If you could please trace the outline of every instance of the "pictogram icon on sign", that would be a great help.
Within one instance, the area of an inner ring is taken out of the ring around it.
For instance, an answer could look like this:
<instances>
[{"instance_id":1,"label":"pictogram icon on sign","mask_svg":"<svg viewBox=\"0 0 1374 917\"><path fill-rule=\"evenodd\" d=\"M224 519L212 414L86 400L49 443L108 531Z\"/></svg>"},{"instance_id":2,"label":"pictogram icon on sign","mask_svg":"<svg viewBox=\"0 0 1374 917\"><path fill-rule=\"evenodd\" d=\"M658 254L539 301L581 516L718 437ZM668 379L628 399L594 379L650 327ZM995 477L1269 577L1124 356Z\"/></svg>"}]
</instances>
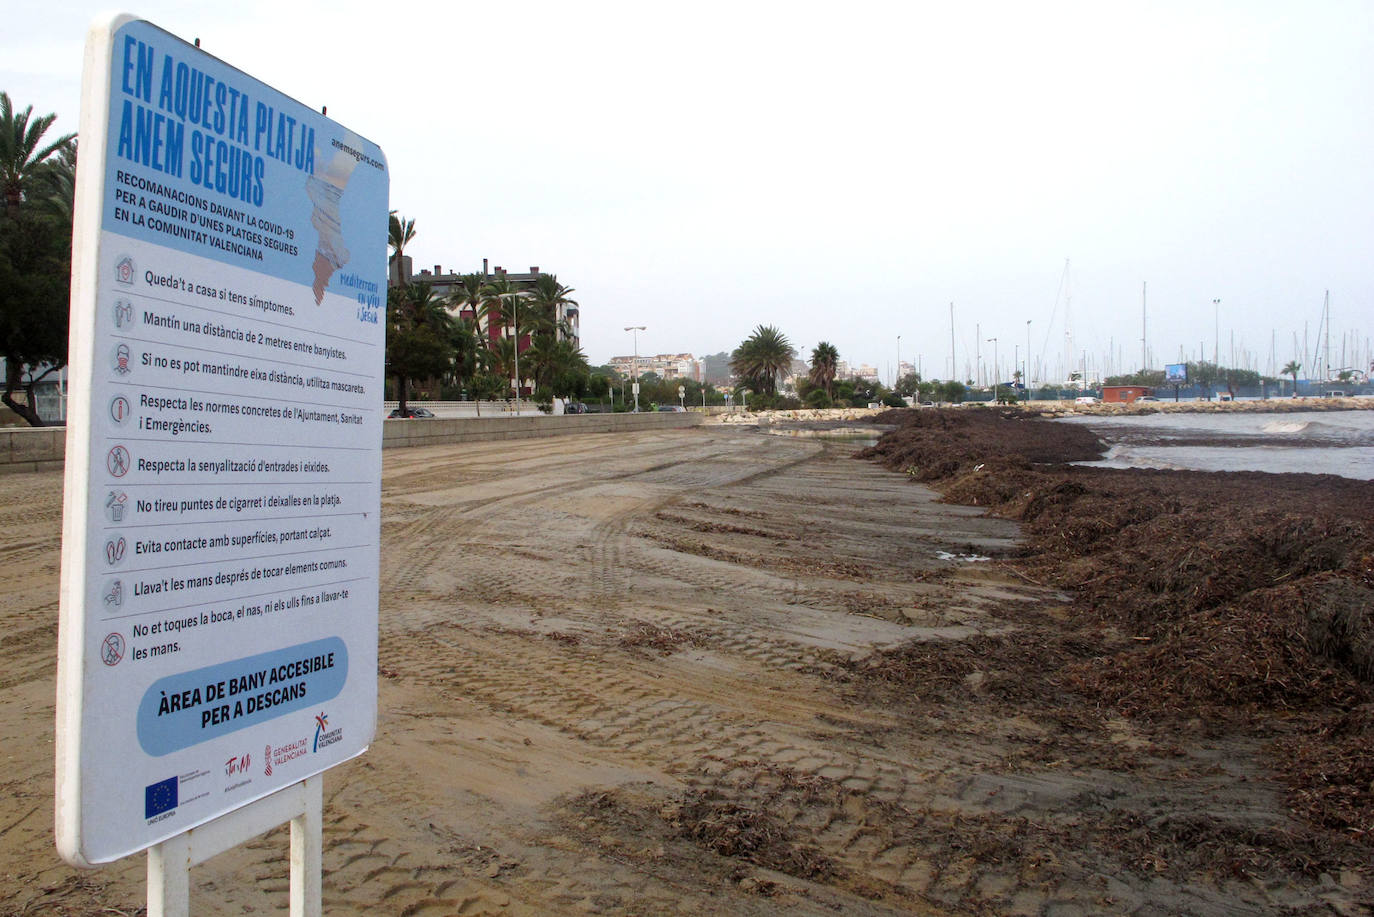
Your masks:
<instances>
[{"instance_id":1,"label":"pictogram icon on sign","mask_svg":"<svg viewBox=\"0 0 1374 917\"><path fill-rule=\"evenodd\" d=\"M104 594L103 599L105 605L112 607L121 607L123 600L123 593L122 582L119 580L114 580L108 591Z\"/></svg>"},{"instance_id":2,"label":"pictogram icon on sign","mask_svg":"<svg viewBox=\"0 0 1374 917\"><path fill-rule=\"evenodd\" d=\"M111 400L109 409L112 420L118 424L124 424L131 415L131 406L129 400L121 395L115 397Z\"/></svg>"},{"instance_id":3,"label":"pictogram icon on sign","mask_svg":"<svg viewBox=\"0 0 1374 917\"><path fill-rule=\"evenodd\" d=\"M135 277L135 266L132 257L125 255L115 264L115 278L118 283L128 286L134 285Z\"/></svg>"},{"instance_id":4,"label":"pictogram icon on sign","mask_svg":"<svg viewBox=\"0 0 1374 917\"><path fill-rule=\"evenodd\" d=\"M116 373L123 375L128 375L131 371L130 363L131 355L131 351L127 344L120 343L115 349L113 367Z\"/></svg>"},{"instance_id":5,"label":"pictogram icon on sign","mask_svg":"<svg viewBox=\"0 0 1374 917\"><path fill-rule=\"evenodd\" d=\"M114 477L122 477L129 471L131 459L128 449L121 445L117 445L110 449L107 455L107 469Z\"/></svg>"},{"instance_id":6,"label":"pictogram icon on sign","mask_svg":"<svg viewBox=\"0 0 1374 917\"><path fill-rule=\"evenodd\" d=\"M113 305L113 318L115 326L122 329L133 324L133 309L132 305L129 301L120 299Z\"/></svg>"},{"instance_id":7,"label":"pictogram icon on sign","mask_svg":"<svg viewBox=\"0 0 1374 917\"><path fill-rule=\"evenodd\" d=\"M101 651L101 659L106 666L114 666L122 660L125 650L125 641L120 633L109 633L102 642Z\"/></svg>"},{"instance_id":8,"label":"pictogram icon on sign","mask_svg":"<svg viewBox=\"0 0 1374 917\"><path fill-rule=\"evenodd\" d=\"M128 500L126 492L114 490L108 493L105 503L105 509L107 517L111 522L118 523L124 521Z\"/></svg>"},{"instance_id":9,"label":"pictogram icon on sign","mask_svg":"<svg viewBox=\"0 0 1374 917\"><path fill-rule=\"evenodd\" d=\"M118 536L107 541L105 547L105 552L107 563L112 566L119 564L123 559L127 550L127 544L126 539L122 536Z\"/></svg>"}]
</instances>

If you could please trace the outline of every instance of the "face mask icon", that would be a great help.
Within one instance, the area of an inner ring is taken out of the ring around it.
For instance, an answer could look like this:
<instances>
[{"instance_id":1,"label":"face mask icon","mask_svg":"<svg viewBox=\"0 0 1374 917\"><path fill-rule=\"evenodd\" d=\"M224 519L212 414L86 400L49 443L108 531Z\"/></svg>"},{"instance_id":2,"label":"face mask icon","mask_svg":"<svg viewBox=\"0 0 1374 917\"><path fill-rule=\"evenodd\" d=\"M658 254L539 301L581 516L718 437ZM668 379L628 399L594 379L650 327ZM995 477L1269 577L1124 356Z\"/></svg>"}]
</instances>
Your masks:
<instances>
[{"instance_id":1,"label":"face mask icon","mask_svg":"<svg viewBox=\"0 0 1374 917\"><path fill-rule=\"evenodd\" d=\"M120 343L115 350L115 357L114 368L117 373L121 375L125 375L131 372L130 361L131 354L128 345Z\"/></svg>"}]
</instances>

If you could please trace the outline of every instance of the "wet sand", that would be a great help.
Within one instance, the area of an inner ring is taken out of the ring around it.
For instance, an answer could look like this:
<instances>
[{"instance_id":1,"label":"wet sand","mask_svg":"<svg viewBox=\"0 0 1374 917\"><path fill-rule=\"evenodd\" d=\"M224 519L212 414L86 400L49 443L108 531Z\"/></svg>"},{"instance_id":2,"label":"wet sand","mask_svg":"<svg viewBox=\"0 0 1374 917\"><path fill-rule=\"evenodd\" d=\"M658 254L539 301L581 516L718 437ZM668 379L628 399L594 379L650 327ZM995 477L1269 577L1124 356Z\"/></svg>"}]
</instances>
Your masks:
<instances>
[{"instance_id":1,"label":"wet sand","mask_svg":"<svg viewBox=\"0 0 1374 917\"><path fill-rule=\"evenodd\" d=\"M1371 899L1359 847L1341 835L1318 838L1291 810L1264 736L1226 734L1043 703L1047 652L1072 660L1096 652L1069 628L1074 596L1007 563L1026 545L1018 523L945 502L910 476L851 458L855 446L716 426L680 431L397 450L384 455L379 737L370 753L325 775L324 897L328 914L834 914L1357 913ZM0 477L4 643L0 643L0 725L6 765L0 796L0 912L19 914L135 914L145 901L141 857L83 874L60 863L52 846L52 738L61 476L43 473ZM286 833L279 830L193 871L192 912L225 915L286 909Z\"/></svg>"}]
</instances>

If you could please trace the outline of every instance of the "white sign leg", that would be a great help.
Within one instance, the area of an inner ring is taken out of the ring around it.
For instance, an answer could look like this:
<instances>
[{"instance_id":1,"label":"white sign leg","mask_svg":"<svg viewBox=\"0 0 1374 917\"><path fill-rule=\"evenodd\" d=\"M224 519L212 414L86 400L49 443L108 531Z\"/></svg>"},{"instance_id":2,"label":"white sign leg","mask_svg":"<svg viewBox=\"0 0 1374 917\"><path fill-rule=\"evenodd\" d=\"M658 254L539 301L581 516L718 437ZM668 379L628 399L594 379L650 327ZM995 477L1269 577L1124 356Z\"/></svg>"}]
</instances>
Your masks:
<instances>
[{"instance_id":1,"label":"white sign leg","mask_svg":"<svg viewBox=\"0 0 1374 917\"><path fill-rule=\"evenodd\" d=\"M316 775L221 817L149 848L147 866L148 917L189 917L189 871L191 867L269 831L287 821L291 823L290 856L290 917L319 917L322 913L322 796L323 774Z\"/></svg>"}]
</instances>

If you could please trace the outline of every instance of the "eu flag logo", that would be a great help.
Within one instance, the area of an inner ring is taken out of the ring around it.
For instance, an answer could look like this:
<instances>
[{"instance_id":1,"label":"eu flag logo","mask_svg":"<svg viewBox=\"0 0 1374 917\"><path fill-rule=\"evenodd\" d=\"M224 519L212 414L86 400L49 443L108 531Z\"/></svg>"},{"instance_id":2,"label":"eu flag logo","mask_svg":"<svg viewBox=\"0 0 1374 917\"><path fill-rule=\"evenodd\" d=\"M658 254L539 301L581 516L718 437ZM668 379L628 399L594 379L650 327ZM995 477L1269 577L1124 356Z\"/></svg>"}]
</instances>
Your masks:
<instances>
[{"instance_id":1,"label":"eu flag logo","mask_svg":"<svg viewBox=\"0 0 1374 917\"><path fill-rule=\"evenodd\" d=\"M178 778L174 776L145 787L145 818L150 818L177 807L178 803Z\"/></svg>"}]
</instances>

